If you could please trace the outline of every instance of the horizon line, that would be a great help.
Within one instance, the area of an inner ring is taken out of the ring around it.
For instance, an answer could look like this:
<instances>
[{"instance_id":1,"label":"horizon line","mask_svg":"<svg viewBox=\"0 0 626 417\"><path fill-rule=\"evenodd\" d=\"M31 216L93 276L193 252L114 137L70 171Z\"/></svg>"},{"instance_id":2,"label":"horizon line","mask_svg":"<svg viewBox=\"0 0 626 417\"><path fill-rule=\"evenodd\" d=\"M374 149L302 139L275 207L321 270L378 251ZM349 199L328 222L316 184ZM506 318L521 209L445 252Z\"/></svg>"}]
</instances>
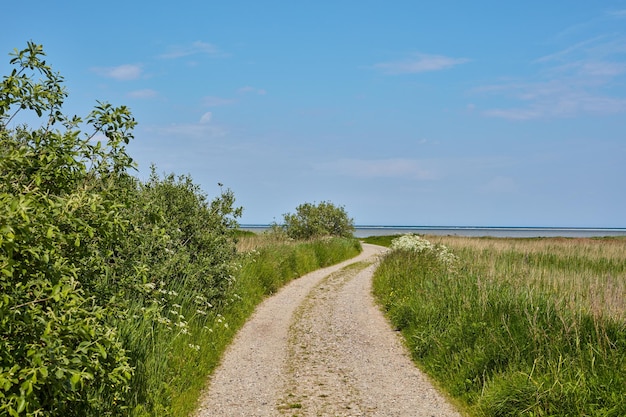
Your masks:
<instances>
[{"instance_id":1,"label":"horizon line","mask_svg":"<svg viewBox=\"0 0 626 417\"><path fill-rule=\"evenodd\" d=\"M626 231L626 227L587 226L466 226L453 225L449 226L437 225L383 225L369 224L367 225L354 225L355 228L373 228L396 229L548 229L579 230L622 230ZM248 227L252 228L259 227L271 227L273 223L249 223L245 224L240 224L239 227Z\"/></svg>"}]
</instances>

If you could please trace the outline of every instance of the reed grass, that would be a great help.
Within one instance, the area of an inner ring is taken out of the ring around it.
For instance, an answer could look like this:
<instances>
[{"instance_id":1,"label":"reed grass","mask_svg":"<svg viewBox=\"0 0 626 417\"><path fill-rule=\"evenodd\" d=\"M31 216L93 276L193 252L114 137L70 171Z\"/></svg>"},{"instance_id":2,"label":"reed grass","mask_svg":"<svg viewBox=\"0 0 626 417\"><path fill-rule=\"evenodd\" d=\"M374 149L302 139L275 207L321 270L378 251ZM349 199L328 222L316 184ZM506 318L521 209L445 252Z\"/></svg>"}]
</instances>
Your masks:
<instances>
[{"instance_id":1,"label":"reed grass","mask_svg":"<svg viewBox=\"0 0 626 417\"><path fill-rule=\"evenodd\" d=\"M436 261L436 257L396 250L385 257L375 276L374 285L376 296L393 322L403 333L415 359L450 395L463 401L469 414L479 416L574 416L626 416L626 322L624 312L626 272L626 239L518 239L443 237L428 236L433 243L446 245L460 259L453 269Z\"/></svg>"},{"instance_id":2,"label":"reed grass","mask_svg":"<svg viewBox=\"0 0 626 417\"><path fill-rule=\"evenodd\" d=\"M504 279L532 289L538 292L550 295L550 298L567 310L582 310L596 317L605 316L620 320L626 319L626 239L616 238L588 239L578 238L537 238L533 239L493 238L438 237L430 236L429 240L447 245L456 253L466 259L474 259L473 268L482 274L497 279Z\"/></svg>"}]
</instances>

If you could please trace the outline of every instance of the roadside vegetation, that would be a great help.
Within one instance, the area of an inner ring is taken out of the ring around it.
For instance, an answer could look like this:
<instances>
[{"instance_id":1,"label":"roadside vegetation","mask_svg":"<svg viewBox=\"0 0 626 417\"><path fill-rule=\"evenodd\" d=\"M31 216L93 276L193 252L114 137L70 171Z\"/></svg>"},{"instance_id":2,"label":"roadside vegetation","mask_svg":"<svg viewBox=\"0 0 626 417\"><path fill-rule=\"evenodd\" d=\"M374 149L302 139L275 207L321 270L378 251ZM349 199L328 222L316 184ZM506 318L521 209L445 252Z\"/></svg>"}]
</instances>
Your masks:
<instances>
[{"instance_id":1,"label":"roadside vegetation","mask_svg":"<svg viewBox=\"0 0 626 417\"><path fill-rule=\"evenodd\" d=\"M390 246L394 249L384 257L374 277L375 295L392 322L403 334L415 360L449 395L461 402L471 416L626 416L626 239L615 238L593 239L562 239L552 238L530 239L476 238L428 236L428 240L416 237L389 237L366 238L367 242Z\"/></svg>"},{"instance_id":2,"label":"roadside vegetation","mask_svg":"<svg viewBox=\"0 0 626 417\"><path fill-rule=\"evenodd\" d=\"M154 167L148 180L140 181L131 175L135 165L126 150L136 123L129 109L99 102L85 118L63 114L63 101L67 97L62 77L45 62L42 46L29 42L26 48L11 55L11 70L0 83L0 416L186 416L193 409L207 377L234 334L260 300L291 279L309 271L353 256L361 249L357 240L347 237L294 242L282 234L267 238L272 244L252 245L250 250L237 250L237 222L242 210L229 189L210 200L189 176L159 175Z\"/></svg>"}]
</instances>

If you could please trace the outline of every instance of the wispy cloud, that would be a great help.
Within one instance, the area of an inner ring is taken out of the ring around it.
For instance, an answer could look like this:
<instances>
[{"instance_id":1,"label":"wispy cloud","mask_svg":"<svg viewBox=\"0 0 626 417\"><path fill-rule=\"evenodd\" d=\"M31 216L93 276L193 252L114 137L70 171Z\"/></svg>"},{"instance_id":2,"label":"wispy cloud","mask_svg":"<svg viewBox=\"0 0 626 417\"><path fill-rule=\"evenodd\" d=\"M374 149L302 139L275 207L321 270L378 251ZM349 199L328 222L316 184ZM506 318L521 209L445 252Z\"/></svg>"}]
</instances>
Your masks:
<instances>
[{"instance_id":1,"label":"wispy cloud","mask_svg":"<svg viewBox=\"0 0 626 417\"><path fill-rule=\"evenodd\" d=\"M487 109L482 112L484 116L516 120L527 120L540 118L573 117L583 114L612 114L626 112L626 96L622 87L626 73L626 38L610 36L598 36L574 44L554 53L539 58L533 62L538 68L536 73L528 78L479 87L474 92L496 96L508 100L507 104Z\"/></svg>"},{"instance_id":2,"label":"wispy cloud","mask_svg":"<svg viewBox=\"0 0 626 417\"><path fill-rule=\"evenodd\" d=\"M329 172L333 172L337 174L353 177L370 179L375 178L402 178L412 180L432 180L437 179L438 175L435 171L427 162L413 159L393 158L389 159L342 159L317 165L317 168Z\"/></svg>"},{"instance_id":3,"label":"wispy cloud","mask_svg":"<svg viewBox=\"0 0 626 417\"><path fill-rule=\"evenodd\" d=\"M213 123L213 112L206 112L200 116L197 122L191 123L179 123L167 125L155 126L150 126L145 129L157 135L166 137L175 140L201 140L222 137L227 134L227 129L222 126Z\"/></svg>"},{"instance_id":4,"label":"wispy cloud","mask_svg":"<svg viewBox=\"0 0 626 417\"><path fill-rule=\"evenodd\" d=\"M213 116L212 112L205 112L201 117L199 123L202 124L207 124L211 122L213 117Z\"/></svg>"},{"instance_id":5,"label":"wispy cloud","mask_svg":"<svg viewBox=\"0 0 626 417\"><path fill-rule=\"evenodd\" d=\"M165 126L154 126L146 128L147 131L153 132L158 135L167 137L173 140L196 139L208 139L225 136L226 130L218 126L211 125L210 123L189 123L187 124L173 124Z\"/></svg>"},{"instance_id":6,"label":"wispy cloud","mask_svg":"<svg viewBox=\"0 0 626 417\"><path fill-rule=\"evenodd\" d=\"M565 48L564 49L539 58L534 61L536 63L541 63L555 61L560 61L580 51L584 51L590 46L606 38L604 35L600 35L593 38L587 39L583 41L578 42Z\"/></svg>"},{"instance_id":7,"label":"wispy cloud","mask_svg":"<svg viewBox=\"0 0 626 417\"><path fill-rule=\"evenodd\" d=\"M174 46L170 48L168 52L160 55L159 57L165 59L174 59L186 57L194 55L203 54L213 56L217 56L222 55L221 51L214 45L210 43L200 41L196 41L189 45L180 46Z\"/></svg>"},{"instance_id":8,"label":"wispy cloud","mask_svg":"<svg viewBox=\"0 0 626 417\"><path fill-rule=\"evenodd\" d=\"M216 107L229 105L233 104L237 101L236 100L231 98L226 98L214 96L206 96L201 100L202 104L208 107Z\"/></svg>"},{"instance_id":9,"label":"wispy cloud","mask_svg":"<svg viewBox=\"0 0 626 417\"><path fill-rule=\"evenodd\" d=\"M138 79L142 74L142 69L141 65L135 64L124 64L124 65L109 67L95 67L91 70L104 77L124 81Z\"/></svg>"},{"instance_id":10,"label":"wispy cloud","mask_svg":"<svg viewBox=\"0 0 626 417\"><path fill-rule=\"evenodd\" d=\"M620 98L612 97L564 85L562 91L554 91L543 95L540 85L525 85L525 91L516 97L525 104L520 106L493 108L485 110L481 113L486 116L514 120L527 120L543 118L562 118L573 117L583 114L605 115L626 112L626 98Z\"/></svg>"},{"instance_id":11,"label":"wispy cloud","mask_svg":"<svg viewBox=\"0 0 626 417\"><path fill-rule=\"evenodd\" d=\"M623 10L615 10L608 12L608 15L612 17L619 18L626 18L626 9L621 9Z\"/></svg>"},{"instance_id":12,"label":"wispy cloud","mask_svg":"<svg viewBox=\"0 0 626 417\"><path fill-rule=\"evenodd\" d=\"M374 65L374 68L379 70L384 73L393 75L418 73L444 70L471 61L466 58L454 58L441 55L431 55L418 53L407 59L403 60L378 63Z\"/></svg>"}]
</instances>

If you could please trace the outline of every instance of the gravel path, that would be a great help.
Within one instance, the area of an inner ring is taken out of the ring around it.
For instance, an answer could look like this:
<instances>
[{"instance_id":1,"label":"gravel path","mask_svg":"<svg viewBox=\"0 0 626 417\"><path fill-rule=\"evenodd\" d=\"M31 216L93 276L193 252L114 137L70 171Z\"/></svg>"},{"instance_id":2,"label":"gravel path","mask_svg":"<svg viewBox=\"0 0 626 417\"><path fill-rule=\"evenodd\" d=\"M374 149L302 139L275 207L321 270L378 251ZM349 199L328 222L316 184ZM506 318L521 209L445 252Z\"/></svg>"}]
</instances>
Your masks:
<instances>
[{"instance_id":1,"label":"gravel path","mask_svg":"<svg viewBox=\"0 0 626 417\"><path fill-rule=\"evenodd\" d=\"M313 272L292 282L259 306L253 316L239 332L216 371L196 413L196 417L275 416L412 416L460 417L412 363L398 334L391 329L371 296L371 280L377 257L385 248L364 244L363 253L349 261Z\"/></svg>"}]
</instances>

